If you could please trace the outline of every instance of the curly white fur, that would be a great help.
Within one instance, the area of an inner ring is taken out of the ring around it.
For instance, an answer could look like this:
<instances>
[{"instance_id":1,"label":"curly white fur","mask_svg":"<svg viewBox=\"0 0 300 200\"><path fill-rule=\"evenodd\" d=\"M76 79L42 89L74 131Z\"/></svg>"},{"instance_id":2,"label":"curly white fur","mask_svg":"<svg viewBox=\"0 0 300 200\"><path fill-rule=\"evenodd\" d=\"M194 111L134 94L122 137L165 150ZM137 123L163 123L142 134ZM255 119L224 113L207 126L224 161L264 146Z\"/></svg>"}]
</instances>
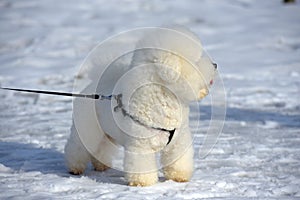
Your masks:
<instances>
[{"instance_id":1,"label":"curly white fur","mask_svg":"<svg viewBox=\"0 0 300 200\"><path fill-rule=\"evenodd\" d=\"M189 102L201 99L208 94L209 84L213 78L215 69L209 58L202 57L202 49L200 41L192 32L182 28L175 28L176 33L182 35L177 38L174 32L155 31L141 39L136 45L137 49L147 46L153 48L138 50L134 53L131 63L131 71L117 83L116 92L122 93L123 107L132 117L141 123L137 124L132 120L119 114L116 120L123 129L116 128L115 134L107 131L103 136L98 146L93 148L95 158L91 156L83 145L74 126L71 130L71 135L65 147L66 163L71 173L76 174L83 173L87 163L91 160L96 170L105 170L111 164L113 151L109 143L116 142L124 146L125 152L124 165L125 177L129 185L136 186L146 186L154 184L158 181L158 172L155 153L161 151L161 161L165 178L180 182L189 181L193 172L193 156L192 137L188 127ZM160 128L169 130L176 129L174 136L170 144L166 146L169 136L168 132L153 128ZM104 113L97 113L101 119L105 118ZM99 160L105 161L103 165ZM107 130L103 125L103 130ZM88 119L85 123L89 123Z\"/></svg>"}]
</instances>

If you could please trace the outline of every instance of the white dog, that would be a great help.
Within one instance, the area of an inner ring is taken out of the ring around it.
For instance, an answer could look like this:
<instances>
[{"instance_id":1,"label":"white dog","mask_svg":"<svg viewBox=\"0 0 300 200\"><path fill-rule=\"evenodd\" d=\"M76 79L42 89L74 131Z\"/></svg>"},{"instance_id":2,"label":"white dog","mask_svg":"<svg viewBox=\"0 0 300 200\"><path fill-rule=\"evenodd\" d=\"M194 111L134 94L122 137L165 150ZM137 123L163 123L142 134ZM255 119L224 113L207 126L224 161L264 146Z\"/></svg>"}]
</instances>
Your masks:
<instances>
[{"instance_id":1,"label":"white dog","mask_svg":"<svg viewBox=\"0 0 300 200\"><path fill-rule=\"evenodd\" d=\"M154 184L158 181L158 168L156 162L156 153L160 152L163 172L166 179L182 182L189 181L193 172L193 154L192 137L188 126L189 122L189 102L201 100L207 95L217 67L209 58L204 56L201 44L198 38L188 30L177 27L172 29L155 30L141 38L136 45L136 50L133 54L130 66L130 71L119 80L114 91L121 96L116 96L117 104L113 112L115 123L108 123L111 131L104 127L106 123L102 123L103 135L92 155L82 143L74 125L71 130L71 135L65 147L66 162L71 174L82 174L90 160L95 169L101 171L106 169L112 165L113 148L109 145L117 143L123 146L125 151L124 164L125 177L130 186L146 186ZM97 114L99 118L107 121L111 120L100 110ZM89 123L88 119L83 123Z\"/></svg>"}]
</instances>

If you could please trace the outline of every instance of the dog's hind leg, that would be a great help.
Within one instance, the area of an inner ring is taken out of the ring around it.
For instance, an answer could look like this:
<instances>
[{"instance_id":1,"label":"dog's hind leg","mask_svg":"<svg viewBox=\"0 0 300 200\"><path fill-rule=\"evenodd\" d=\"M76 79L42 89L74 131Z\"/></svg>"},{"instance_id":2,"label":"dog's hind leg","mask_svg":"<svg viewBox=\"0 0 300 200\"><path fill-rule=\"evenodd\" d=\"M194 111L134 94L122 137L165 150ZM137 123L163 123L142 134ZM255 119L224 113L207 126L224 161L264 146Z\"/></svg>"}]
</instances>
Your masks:
<instances>
[{"instance_id":1,"label":"dog's hind leg","mask_svg":"<svg viewBox=\"0 0 300 200\"><path fill-rule=\"evenodd\" d=\"M71 133L70 138L69 138L65 147L65 161L68 169L71 174L78 175L83 173L87 165L87 164L90 160L90 156L86 149L81 142L74 124L73 124L71 128Z\"/></svg>"},{"instance_id":2,"label":"dog's hind leg","mask_svg":"<svg viewBox=\"0 0 300 200\"><path fill-rule=\"evenodd\" d=\"M94 155L91 155L91 159L93 166L96 171L103 171L111 167L112 167L112 161L114 156L116 152L115 152L117 147L116 146L113 138L112 138L108 135L105 134L101 140L100 144L99 142L99 147Z\"/></svg>"}]
</instances>

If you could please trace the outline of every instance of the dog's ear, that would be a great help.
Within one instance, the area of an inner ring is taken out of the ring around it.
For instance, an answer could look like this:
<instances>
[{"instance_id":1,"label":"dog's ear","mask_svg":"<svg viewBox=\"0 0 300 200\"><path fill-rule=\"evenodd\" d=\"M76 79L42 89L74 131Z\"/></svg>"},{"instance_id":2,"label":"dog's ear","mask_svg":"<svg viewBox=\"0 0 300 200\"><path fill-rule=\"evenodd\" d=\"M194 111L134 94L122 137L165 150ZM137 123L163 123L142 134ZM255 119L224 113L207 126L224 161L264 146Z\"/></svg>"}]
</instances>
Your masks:
<instances>
[{"instance_id":1,"label":"dog's ear","mask_svg":"<svg viewBox=\"0 0 300 200\"><path fill-rule=\"evenodd\" d=\"M182 66L182 62L180 56L170 53L168 53L159 59L157 59L154 61L156 66L157 72L160 78L164 81L168 83L174 83L177 81L180 76Z\"/></svg>"}]
</instances>

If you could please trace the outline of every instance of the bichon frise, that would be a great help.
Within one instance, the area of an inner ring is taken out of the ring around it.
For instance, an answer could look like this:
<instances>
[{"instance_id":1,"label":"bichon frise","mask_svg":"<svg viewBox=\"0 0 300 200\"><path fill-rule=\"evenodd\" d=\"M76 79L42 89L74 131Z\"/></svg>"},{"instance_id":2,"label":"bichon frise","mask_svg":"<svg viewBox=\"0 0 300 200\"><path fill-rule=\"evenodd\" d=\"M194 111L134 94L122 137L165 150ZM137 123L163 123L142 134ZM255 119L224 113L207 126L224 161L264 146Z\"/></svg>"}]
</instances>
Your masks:
<instances>
[{"instance_id":1,"label":"bichon frise","mask_svg":"<svg viewBox=\"0 0 300 200\"><path fill-rule=\"evenodd\" d=\"M125 177L130 186L146 186L154 184L158 181L158 170L156 158L157 152L161 153L160 160L165 178L180 182L190 181L193 171L193 151L192 138L189 128L189 103L193 101L199 101L207 95L216 71L216 66L209 58L205 56L199 39L190 31L182 27L166 28L156 30L143 36L136 44L136 48L131 59L130 70L117 82L115 92L122 95L114 97L118 104L112 112L116 114L114 128L120 134L104 131L102 139L98 143L95 151L91 153L81 141L76 128L73 123L70 137L65 147L66 163L71 174L82 174L90 160L96 170L102 171L111 166L113 150L109 145L113 143L118 143L124 147L124 165ZM99 118L106 119L105 113L98 112ZM87 132L89 120L86 120L87 126ZM103 162L103 154L106 162Z\"/></svg>"}]
</instances>

